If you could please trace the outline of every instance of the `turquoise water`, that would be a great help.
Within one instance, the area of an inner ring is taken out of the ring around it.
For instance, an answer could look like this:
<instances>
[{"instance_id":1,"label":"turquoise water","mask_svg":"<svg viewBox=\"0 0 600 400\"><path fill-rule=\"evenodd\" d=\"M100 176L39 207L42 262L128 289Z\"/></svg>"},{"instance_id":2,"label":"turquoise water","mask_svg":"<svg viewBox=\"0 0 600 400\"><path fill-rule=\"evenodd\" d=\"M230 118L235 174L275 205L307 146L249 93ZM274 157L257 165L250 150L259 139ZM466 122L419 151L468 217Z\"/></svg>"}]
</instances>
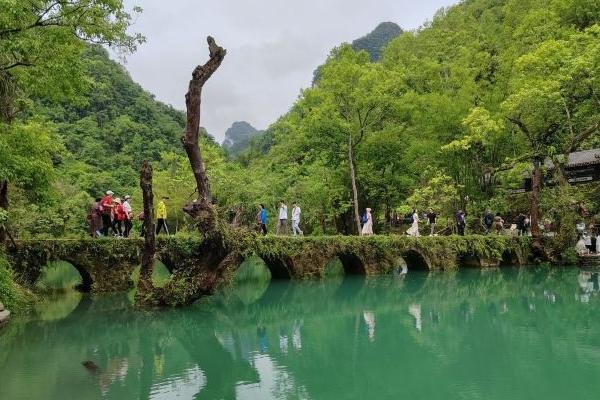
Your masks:
<instances>
[{"instance_id":1,"label":"turquoise water","mask_svg":"<svg viewBox=\"0 0 600 400\"><path fill-rule=\"evenodd\" d=\"M188 308L156 312L139 312L132 309L129 294L95 297L67 291L37 309L35 315L15 319L0 334L0 400L39 399L455 399L598 399L600 389L600 304L598 275L575 270L520 270L516 269L433 274L419 273L370 279L339 277L322 282L271 282L246 276L236 286Z\"/></svg>"}]
</instances>

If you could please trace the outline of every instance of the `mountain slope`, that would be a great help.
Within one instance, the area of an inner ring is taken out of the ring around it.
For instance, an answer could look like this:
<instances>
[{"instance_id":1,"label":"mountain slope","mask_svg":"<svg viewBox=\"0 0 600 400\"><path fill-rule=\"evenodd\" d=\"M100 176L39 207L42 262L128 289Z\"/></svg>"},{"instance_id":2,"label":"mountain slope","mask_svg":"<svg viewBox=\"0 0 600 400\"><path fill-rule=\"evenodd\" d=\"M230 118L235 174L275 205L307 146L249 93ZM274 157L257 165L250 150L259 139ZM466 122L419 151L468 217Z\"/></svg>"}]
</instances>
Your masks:
<instances>
[{"instance_id":1,"label":"mountain slope","mask_svg":"<svg viewBox=\"0 0 600 400\"><path fill-rule=\"evenodd\" d=\"M167 105L155 100L153 96L132 80L124 67L109 58L107 51L99 46L92 46L85 52L84 57L91 84L78 103L60 103L41 98L35 112L55 123L59 137L65 148L61 165L73 182L92 195L99 193L110 187L114 190L122 190L137 185L139 166L143 160L158 161L162 152L182 152L180 137L185 125L185 114Z\"/></svg>"},{"instance_id":2,"label":"mountain slope","mask_svg":"<svg viewBox=\"0 0 600 400\"><path fill-rule=\"evenodd\" d=\"M236 155L244 151L249 145L251 140L256 137L262 135L265 131L259 131L246 121L238 121L233 123L231 127L225 132L225 139L222 145L231 155Z\"/></svg>"},{"instance_id":3,"label":"mountain slope","mask_svg":"<svg viewBox=\"0 0 600 400\"><path fill-rule=\"evenodd\" d=\"M364 50L369 53L371 61L376 62L380 60L382 55L382 51L385 46L395 38L402 34L403 30L396 24L392 22L383 22L376 27L373 31L361 38L354 40L351 45L353 49L357 51Z\"/></svg>"},{"instance_id":4,"label":"mountain slope","mask_svg":"<svg viewBox=\"0 0 600 400\"><path fill-rule=\"evenodd\" d=\"M351 45L355 51L359 51L363 50L367 52L371 61L376 63L380 60L383 53L383 49L394 39L402 34L403 30L396 24L392 22L382 22L373 31L362 37L353 41ZM321 64L313 73L313 87L319 79L322 66Z\"/></svg>"}]
</instances>

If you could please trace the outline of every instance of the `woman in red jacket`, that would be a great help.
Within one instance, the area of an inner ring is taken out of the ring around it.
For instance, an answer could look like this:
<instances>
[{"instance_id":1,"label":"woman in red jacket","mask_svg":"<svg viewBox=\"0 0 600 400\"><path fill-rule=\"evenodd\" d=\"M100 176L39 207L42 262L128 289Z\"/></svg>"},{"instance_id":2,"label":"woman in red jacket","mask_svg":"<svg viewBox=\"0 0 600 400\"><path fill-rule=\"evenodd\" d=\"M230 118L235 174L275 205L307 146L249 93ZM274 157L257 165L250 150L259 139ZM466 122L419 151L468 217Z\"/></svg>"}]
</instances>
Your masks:
<instances>
[{"instance_id":1,"label":"woman in red jacket","mask_svg":"<svg viewBox=\"0 0 600 400\"><path fill-rule=\"evenodd\" d=\"M122 228L123 222L127 218L126 213L121 200L122 199L119 198L115 199L114 216L114 221L118 234L119 238L123 236L123 232Z\"/></svg>"}]
</instances>

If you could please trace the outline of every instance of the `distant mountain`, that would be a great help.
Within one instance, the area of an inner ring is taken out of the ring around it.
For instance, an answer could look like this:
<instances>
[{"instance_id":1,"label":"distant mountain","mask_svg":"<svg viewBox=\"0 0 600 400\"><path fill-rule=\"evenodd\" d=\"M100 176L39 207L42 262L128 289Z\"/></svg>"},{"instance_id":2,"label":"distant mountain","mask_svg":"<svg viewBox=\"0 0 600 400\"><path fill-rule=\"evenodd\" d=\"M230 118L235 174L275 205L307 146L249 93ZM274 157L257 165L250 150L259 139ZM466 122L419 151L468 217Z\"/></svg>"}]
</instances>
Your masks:
<instances>
[{"instance_id":1,"label":"distant mountain","mask_svg":"<svg viewBox=\"0 0 600 400\"><path fill-rule=\"evenodd\" d=\"M158 101L138 84L134 82L124 67L111 59L106 49L96 45L88 47L82 55L82 63L89 76L90 87L80 94L81 98L78 102L56 100L49 98L36 99L35 113L55 123L58 139L65 149L60 161L64 170L62 176L94 196L109 188L120 193L138 186L140 166L143 160L158 162L163 152L183 153L180 138L185 125L185 113Z\"/></svg>"},{"instance_id":2,"label":"distant mountain","mask_svg":"<svg viewBox=\"0 0 600 400\"><path fill-rule=\"evenodd\" d=\"M383 22L376 27L372 32L360 38L353 41L351 45L356 51L364 50L368 52L372 61L376 62L381 59L382 49L392 40L404 32L397 24L390 22Z\"/></svg>"},{"instance_id":3,"label":"distant mountain","mask_svg":"<svg viewBox=\"0 0 600 400\"><path fill-rule=\"evenodd\" d=\"M244 151L249 145L251 140L256 137L260 136L265 132L256 129L252 125L245 121L239 121L233 123L231 127L225 132L225 139L222 146L232 155L236 155Z\"/></svg>"},{"instance_id":4,"label":"distant mountain","mask_svg":"<svg viewBox=\"0 0 600 400\"><path fill-rule=\"evenodd\" d=\"M402 28L393 22L382 22L372 32L358 39L354 40L351 44L352 48L357 51L364 50L368 53L372 62L377 62L381 59L383 48L395 38L403 33ZM313 73L313 86L318 80L320 75L321 65Z\"/></svg>"}]
</instances>

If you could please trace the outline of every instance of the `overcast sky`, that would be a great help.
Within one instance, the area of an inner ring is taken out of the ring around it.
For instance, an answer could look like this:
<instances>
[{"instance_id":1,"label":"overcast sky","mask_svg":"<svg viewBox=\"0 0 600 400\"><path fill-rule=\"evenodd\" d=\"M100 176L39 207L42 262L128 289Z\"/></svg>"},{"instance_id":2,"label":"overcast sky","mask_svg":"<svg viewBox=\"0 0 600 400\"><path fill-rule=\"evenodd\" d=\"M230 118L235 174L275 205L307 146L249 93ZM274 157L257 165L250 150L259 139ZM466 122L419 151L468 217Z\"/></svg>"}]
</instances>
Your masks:
<instances>
[{"instance_id":1,"label":"overcast sky","mask_svg":"<svg viewBox=\"0 0 600 400\"><path fill-rule=\"evenodd\" d=\"M207 59L208 53L205 37L211 34L228 52L221 67L206 85L203 94L202 125L221 142L226 129L235 121L246 120L259 129L265 128L288 110L302 89L310 86L313 70L325 60L330 50L343 42L349 42L370 32L381 22L393 21L405 29L415 29L431 18L439 8L457 3L457 0L189 0L124 0L128 6L139 5L145 10L136 20L133 30L144 34L148 40L135 54L128 56L125 65L134 79L159 99L179 109L184 109L184 96L193 68Z\"/></svg>"}]
</instances>

